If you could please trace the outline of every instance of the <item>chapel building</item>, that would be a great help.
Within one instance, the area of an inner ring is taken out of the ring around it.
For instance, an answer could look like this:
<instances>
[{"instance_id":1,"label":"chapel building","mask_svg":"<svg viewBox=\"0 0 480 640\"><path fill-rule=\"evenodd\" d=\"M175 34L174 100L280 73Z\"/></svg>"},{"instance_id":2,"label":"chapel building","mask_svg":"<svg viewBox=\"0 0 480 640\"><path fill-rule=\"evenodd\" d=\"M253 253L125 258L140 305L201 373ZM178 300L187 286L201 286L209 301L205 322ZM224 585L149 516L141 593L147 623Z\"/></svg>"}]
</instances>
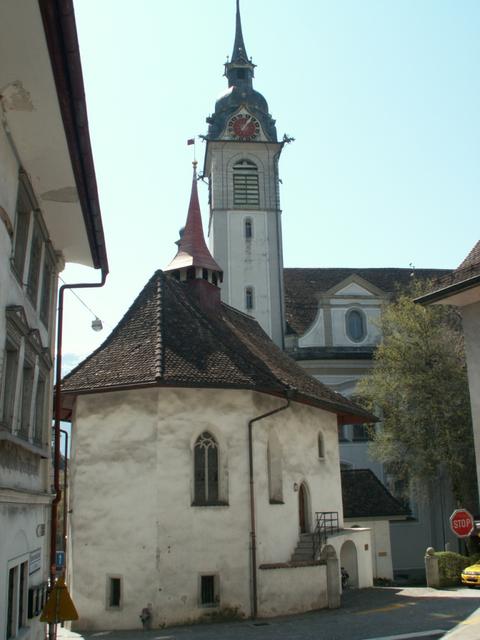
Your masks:
<instances>
[{"instance_id":1,"label":"chapel building","mask_svg":"<svg viewBox=\"0 0 480 640\"><path fill-rule=\"evenodd\" d=\"M72 595L80 615L76 629L129 629L141 627L140 615L154 628L223 616L266 617L340 605L340 565L349 572L352 587L372 586L371 532L367 527L350 528L344 523L337 434L338 424L375 421L375 417L310 376L275 345L252 317L220 301L222 270L208 250L202 232L195 168L187 221L176 255L165 271L156 271L105 343L64 378L62 398L64 417L72 421L69 571Z\"/></svg>"}]
</instances>

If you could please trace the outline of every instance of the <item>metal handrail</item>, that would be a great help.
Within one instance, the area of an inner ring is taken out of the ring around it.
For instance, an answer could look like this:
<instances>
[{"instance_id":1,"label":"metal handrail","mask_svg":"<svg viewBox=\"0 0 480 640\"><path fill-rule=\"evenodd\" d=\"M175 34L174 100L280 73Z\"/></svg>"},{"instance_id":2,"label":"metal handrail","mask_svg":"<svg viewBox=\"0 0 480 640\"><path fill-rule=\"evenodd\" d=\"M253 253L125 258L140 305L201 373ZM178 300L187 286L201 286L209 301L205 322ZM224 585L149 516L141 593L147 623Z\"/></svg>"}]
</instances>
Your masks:
<instances>
[{"instance_id":1,"label":"metal handrail","mask_svg":"<svg viewBox=\"0 0 480 640\"><path fill-rule=\"evenodd\" d=\"M330 511L328 512L315 512L315 518L316 522L313 537L313 561L317 558L323 547L327 542L328 536L339 532L339 528L338 511Z\"/></svg>"}]
</instances>

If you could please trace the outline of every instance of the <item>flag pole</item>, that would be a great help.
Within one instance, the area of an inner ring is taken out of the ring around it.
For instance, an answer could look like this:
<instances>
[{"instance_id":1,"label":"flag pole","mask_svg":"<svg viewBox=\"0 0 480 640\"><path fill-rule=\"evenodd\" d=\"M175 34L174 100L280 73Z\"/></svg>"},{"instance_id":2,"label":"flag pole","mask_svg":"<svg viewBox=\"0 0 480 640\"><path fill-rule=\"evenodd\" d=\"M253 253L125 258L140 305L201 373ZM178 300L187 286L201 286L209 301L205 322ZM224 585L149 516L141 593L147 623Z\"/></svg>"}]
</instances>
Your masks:
<instances>
[{"instance_id":1,"label":"flag pole","mask_svg":"<svg viewBox=\"0 0 480 640\"><path fill-rule=\"evenodd\" d=\"M194 137L187 140L187 144L188 146L193 145L193 161L196 162L196 137Z\"/></svg>"}]
</instances>

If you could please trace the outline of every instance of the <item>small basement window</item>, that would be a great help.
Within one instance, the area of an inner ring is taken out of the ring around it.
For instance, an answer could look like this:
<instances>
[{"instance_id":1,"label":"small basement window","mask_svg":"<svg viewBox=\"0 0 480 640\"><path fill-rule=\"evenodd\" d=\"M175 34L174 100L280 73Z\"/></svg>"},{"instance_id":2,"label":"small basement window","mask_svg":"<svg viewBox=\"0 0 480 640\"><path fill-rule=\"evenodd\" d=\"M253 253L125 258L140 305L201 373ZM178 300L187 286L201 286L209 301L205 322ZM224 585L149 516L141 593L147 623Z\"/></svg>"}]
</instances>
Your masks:
<instances>
[{"instance_id":1,"label":"small basement window","mask_svg":"<svg viewBox=\"0 0 480 640\"><path fill-rule=\"evenodd\" d=\"M108 577L108 608L120 608L121 604L121 577Z\"/></svg>"},{"instance_id":2,"label":"small basement window","mask_svg":"<svg viewBox=\"0 0 480 640\"><path fill-rule=\"evenodd\" d=\"M200 602L201 606L207 607L211 607L218 606L219 602L218 587L218 581L216 575L201 575L200 578Z\"/></svg>"}]
</instances>

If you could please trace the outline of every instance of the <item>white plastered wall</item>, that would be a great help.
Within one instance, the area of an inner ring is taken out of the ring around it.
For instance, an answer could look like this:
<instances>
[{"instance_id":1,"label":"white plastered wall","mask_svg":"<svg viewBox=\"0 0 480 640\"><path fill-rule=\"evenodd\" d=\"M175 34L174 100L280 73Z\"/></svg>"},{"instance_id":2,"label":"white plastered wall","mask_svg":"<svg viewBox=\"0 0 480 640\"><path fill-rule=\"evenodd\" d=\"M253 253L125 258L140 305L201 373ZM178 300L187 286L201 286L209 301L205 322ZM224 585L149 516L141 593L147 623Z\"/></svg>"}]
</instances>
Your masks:
<instances>
[{"instance_id":1,"label":"white plastered wall","mask_svg":"<svg viewBox=\"0 0 480 640\"><path fill-rule=\"evenodd\" d=\"M199 606L198 584L200 575L217 575L220 587L220 610L236 611L239 615L250 615L250 515L247 445L248 420L285 402L280 399L246 391L184 389L146 389L79 396L74 414L71 477L71 534L72 594L81 617L77 627L84 629L138 628L141 609L152 604L154 627L202 619L210 610ZM253 425L258 564L289 561L299 539L298 484L306 481L310 497L309 513L312 522L316 511L338 511L342 525L342 508L335 415L294 402L290 408ZM208 507L192 506L193 445L198 435L207 430L216 438L220 448L220 467L227 454L227 468L220 472L220 494L229 501L227 505ZM270 429L275 429L283 451L283 504L269 504L267 469L267 442ZM123 605L114 611L106 606L107 576L122 576ZM324 433L325 458L318 459L318 429ZM362 565L362 584L370 584L371 570ZM303 601L298 608L305 611L311 601ZM271 584L258 587L271 593Z\"/></svg>"}]
</instances>

